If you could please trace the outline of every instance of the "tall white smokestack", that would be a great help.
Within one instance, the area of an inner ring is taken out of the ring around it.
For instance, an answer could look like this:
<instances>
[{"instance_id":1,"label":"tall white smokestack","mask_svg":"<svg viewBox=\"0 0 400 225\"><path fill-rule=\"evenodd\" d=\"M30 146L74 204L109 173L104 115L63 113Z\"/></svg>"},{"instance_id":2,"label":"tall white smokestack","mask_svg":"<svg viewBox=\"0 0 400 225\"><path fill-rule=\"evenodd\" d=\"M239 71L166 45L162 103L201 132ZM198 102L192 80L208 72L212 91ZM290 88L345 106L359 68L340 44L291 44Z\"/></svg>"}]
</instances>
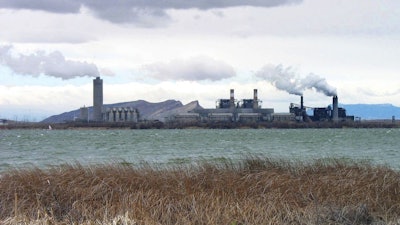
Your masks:
<instances>
[{"instance_id":1,"label":"tall white smokestack","mask_svg":"<svg viewBox=\"0 0 400 225\"><path fill-rule=\"evenodd\" d=\"M339 121L338 112L338 98L335 94L335 96L333 96L333 104L332 119L334 122L338 122Z\"/></svg>"},{"instance_id":2,"label":"tall white smokestack","mask_svg":"<svg viewBox=\"0 0 400 225\"><path fill-rule=\"evenodd\" d=\"M253 100L253 108L256 109L258 108L258 90L256 89L254 89Z\"/></svg>"},{"instance_id":3,"label":"tall white smokestack","mask_svg":"<svg viewBox=\"0 0 400 225\"><path fill-rule=\"evenodd\" d=\"M93 120L96 121L102 121L102 117L103 99L103 80L99 78L101 77L95 77L97 78L93 80Z\"/></svg>"},{"instance_id":4,"label":"tall white smokestack","mask_svg":"<svg viewBox=\"0 0 400 225\"><path fill-rule=\"evenodd\" d=\"M234 108L235 106L234 93L234 89L230 89L230 108Z\"/></svg>"}]
</instances>

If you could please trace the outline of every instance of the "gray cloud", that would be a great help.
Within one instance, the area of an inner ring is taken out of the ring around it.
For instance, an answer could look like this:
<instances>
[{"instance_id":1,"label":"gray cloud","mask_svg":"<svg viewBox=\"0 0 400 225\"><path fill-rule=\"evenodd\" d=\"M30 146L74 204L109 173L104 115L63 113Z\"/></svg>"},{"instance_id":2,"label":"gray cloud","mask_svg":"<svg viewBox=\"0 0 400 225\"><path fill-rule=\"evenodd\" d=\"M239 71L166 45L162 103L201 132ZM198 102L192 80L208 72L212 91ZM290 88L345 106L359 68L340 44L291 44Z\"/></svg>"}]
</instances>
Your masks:
<instances>
[{"instance_id":1,"label":"gray cloud","mask_svg":"<svg viewBox=\"0 0 400 225\"><path fill-rule=\"evenodd\" d=\"M21 75L30 75L35 77L41 74L54 77L65 79L71 79L75 77L90 76L99 76L99 71L96 65L91 63L68 60L63 56L61 52L57 51L52 52L47 54L43 51L37 51L31 54L17 54L13 53L13 46L9 45L0 46L0 65L3 65L9 68L14 72Z\"/></svg>"},{"instance_id":2,"label":"gray cloud","mask_svg":"<svg viewBox=\"0 0 400 225\"><path fill-rule=\"evenodd\" d=\"M219 61L206 57L197 57L187 60L174 60L167 64L165 63L157 63L146 65L142 68L147 72L150 77L160 80L187 80L191 81L200 80L210 80L214 81L232 77L236 75L234 69L229 65L223 62Z\"/></svg>"},{"instance_id":3,"label":"gray cloud","mask_svg":"<svg viewBox=\"0 0 400 225\"><path fill-rule=\"evenodd\" d=\"M305 90L309 89L313 89L319 92L323 93L328 96L332 96L336 95L336 89L327 83L326 79L312 73L303 78L297 75L295 71L290 67L286 67L286 68L282 65L267 65L258 71L257 71L255 75L260 78L265 79L268 81L278 89L283 90L291 94L298 95L302 95Z\"/></svg>"},{"instance_id":4,"label":"gray cloud","mask_svg":"<svg viewBox=\"0 0 400 225\"><path fill-rule=\"evenodd\" d=\"M73 0L56 0L58 1L50 0L37 0L33 1L29 0L11 0L13 1L5 0L0 0L0 7L3 8L20 9L39 10L51 12L56 13L78 13L82 4L82 2Z\"/></svg>"},{"instance_id":5,"label":"gray cloud","mask_svg":"<svg viewBox=\"0 0 400 225\"><path fill-rule=\"evenodd\" d=\"M167 9L189 9L193 8L203 10L242 6L267 7L271 7L288 4L301 2L303 0L124 0L109 1L89 0L61 0L57 1L51 0L11 0L0 0L0 7L3 8L20 9L35 10L40 10L55 13L79 13L82 8L88 8L96 17L115 23L149 23L153 20L165 20L169 18L166 12Z\"/></svg>"}]
</instances>

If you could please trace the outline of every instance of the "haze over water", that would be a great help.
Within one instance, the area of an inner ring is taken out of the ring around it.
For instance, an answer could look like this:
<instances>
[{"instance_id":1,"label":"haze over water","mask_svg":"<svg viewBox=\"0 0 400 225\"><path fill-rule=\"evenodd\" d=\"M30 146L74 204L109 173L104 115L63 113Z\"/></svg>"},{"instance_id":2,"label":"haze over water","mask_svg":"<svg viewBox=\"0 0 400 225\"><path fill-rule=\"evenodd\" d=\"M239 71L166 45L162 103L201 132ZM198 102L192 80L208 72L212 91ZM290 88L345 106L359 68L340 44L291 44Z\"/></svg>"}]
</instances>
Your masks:
<instances>
[{"instance_id":1,"label":"haze over water","mask_svg":"<svg viewBox=\"0 0 400 225\"><path fill-rule=\"evenodd\" d=\"M400 129L252 129L218 130L198 130L0 130L0 173L12 168L45 167L67 163L79 163L84 165L104 163L123 162L137 164L143 161L160 165L172 165L180 163L189 163L204 160L217 162L224 158L233 160L242 159L247 156L255 156L304 161L323 158L341 158L367 161L374 164L387 165L396 169L400 169L398 161L400 157L400 152L398 148L400 139Z\"/></svg>"}]
</instances>

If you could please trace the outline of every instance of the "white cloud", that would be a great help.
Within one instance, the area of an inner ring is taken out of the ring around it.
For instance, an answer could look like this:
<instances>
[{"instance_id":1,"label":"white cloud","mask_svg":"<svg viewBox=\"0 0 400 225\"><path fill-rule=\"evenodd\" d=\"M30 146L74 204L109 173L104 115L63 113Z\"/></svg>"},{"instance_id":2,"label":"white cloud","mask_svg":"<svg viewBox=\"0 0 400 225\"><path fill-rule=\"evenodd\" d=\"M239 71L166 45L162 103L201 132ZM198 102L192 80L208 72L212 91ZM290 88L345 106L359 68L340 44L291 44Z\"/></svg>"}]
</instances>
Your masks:
<instances>
[{"instance_id":1,"label":"white cloud","mask_svg":"<svg viewBox=\"0 0 400 225\"><path fill-rule=\"evenodd\" d=\"M97 66L92 63L82 62L70 60L65 59L61 52L57 51L46 53L43 51L37 51L31 54L27 54L13 53L13 46L9 45L0 46L0 65L8 67L13 71L18 74L25 75L38 76L41 74L43 74L64 79L70 79L75 77L90 76L99 76L99 72Z\"/></svg>"},{"instance_id":2,"label":"white cloud","mask_svg":"<svg viewBox=\"0 0 400 225\"><path fill-rule=\"evenodd\" d=\"M235 72L233 67L221 61L218 61L208 57L199 56L185 60L181 60L177 59L172 61L168 63L155 63L143 66L144 70L148 73L150 77L160 80L186 80L190 81L201 80L208 80L215 81L223 79L230 78L235 76Z\"/></svg>"}]
</instances>

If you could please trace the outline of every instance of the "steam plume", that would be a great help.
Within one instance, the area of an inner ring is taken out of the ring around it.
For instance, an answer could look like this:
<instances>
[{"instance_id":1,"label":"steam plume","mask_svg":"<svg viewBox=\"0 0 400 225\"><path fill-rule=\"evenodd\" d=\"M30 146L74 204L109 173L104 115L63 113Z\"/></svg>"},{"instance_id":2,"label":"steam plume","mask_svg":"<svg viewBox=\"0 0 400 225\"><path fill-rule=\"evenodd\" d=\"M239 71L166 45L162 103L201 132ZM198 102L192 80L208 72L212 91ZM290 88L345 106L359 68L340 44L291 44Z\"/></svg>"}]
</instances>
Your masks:
<instances>
[{"instance_id":1,"label":"steam plume","mask_svg":"<svg viewBox=\"0 0 400 225\"><path fill-rule=\"evenodd\" d=\"M42 74L63 79L71 79L76 77L89 76L99 76L99 71L96 65L91 63L68 60L63 56L61 52L57 51L52 52L47 54L43 51L37 51L31 54L20 54L16 55L12 53L13 46L9 45L0 46L0 64L5 66L9 68L14 72L18 74L25 75L30 75L35 77Z\"/></svg>"},{"instance_id":2,"label":"steam plume","mask_svg":"<svg viewBox=\"0 0 400 225\"><path fill-rule=\"evenodd\" d=\"M333 96L337 95L337 93L336 88L335 88L328 84L325 78L322 78L317 75L311 73L303 79L302 82L305 89L310 89L314 88L317 91L323 93L327 96Z\"/></svg>"},{"instance_id":3,"label":"steam plume","mask_svg":"<svg viewBox=\"0 0 400 225\"><path fill-rule=\"evenodd\" d=\"M311 73L304 78L299 77L293 70L291 67L283 67L281 64L276 66L272 65L267 65L257 72L256 71L256 76L267 80L273 85L280 90L286 91L290 94L298 95L302 95L306 89L314 89L319 92L323 93L328 96L332 96L336 95L336 89L327 83L326 79L319 76L315 74Z\"/></svg>"}]
</instances>

